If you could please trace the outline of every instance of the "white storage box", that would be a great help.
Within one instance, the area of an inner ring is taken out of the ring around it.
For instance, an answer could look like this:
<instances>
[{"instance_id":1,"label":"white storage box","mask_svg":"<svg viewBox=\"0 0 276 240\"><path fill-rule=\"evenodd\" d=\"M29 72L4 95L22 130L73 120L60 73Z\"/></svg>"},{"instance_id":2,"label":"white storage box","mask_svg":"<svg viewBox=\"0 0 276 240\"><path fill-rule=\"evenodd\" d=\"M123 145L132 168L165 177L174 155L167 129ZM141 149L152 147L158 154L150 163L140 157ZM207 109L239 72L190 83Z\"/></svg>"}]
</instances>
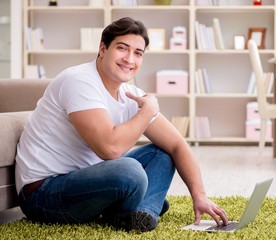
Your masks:
<instances>
[{"instance_id":1,"label":"white storage box","mask_svg":"<svg viewBox=\"0 0 276 240\"><path fill-rule=\"evenodd\" d=\"M188 74L186 71L180 70L161 70L163 71L158 71L156 74L156 93L161 94L184 95L188 94Z\"/></svg>"}]
</instances>

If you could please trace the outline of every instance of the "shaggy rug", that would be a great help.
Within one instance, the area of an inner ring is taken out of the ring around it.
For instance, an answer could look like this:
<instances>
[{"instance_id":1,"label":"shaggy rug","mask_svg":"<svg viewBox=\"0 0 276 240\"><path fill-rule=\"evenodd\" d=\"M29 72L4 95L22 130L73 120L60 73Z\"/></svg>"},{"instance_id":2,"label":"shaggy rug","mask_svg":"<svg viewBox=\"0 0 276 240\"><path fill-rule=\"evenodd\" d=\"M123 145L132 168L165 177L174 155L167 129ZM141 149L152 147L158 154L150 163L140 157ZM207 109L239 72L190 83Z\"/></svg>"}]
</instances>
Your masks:
<instances>
[{"instance_id":1,"label":"shaggy rug","mask_svg":"<svg viewBox=\"0 0 276 240\"><path fill-rule=\"evenodd\" d=\"M15 222L0 224L0 239L3 240L31 239L36 240L80 240L89 239L93 240L102 239L106 240L109 239L124 240L141 239L145 240L152 239L156 240L193 239L210 239L214 240L219 239L231 240L235 239L254 240L252 239L269 240L276 239L276 198L266 198L263 205L254 222L242 229L233 233L214 233L187 231L181 231L181 227L190 223L194 220L193 208L191 198L187 196L169 196L168 199L171 204L170 210L159 219L158 227L154 231L143 233L139 233L132 231L128 233L120 230L116 230L111 227L103 226L93 223L88 224L62 225L57 224L53 225L40 224L31 222L26 219L22 219ZM226 210L229 220L239 220L248 200L241 197L227 197L225 198L211 198L218 204ZM203 219L209 219L204 214Z\"/></svg>"}]
</instances>

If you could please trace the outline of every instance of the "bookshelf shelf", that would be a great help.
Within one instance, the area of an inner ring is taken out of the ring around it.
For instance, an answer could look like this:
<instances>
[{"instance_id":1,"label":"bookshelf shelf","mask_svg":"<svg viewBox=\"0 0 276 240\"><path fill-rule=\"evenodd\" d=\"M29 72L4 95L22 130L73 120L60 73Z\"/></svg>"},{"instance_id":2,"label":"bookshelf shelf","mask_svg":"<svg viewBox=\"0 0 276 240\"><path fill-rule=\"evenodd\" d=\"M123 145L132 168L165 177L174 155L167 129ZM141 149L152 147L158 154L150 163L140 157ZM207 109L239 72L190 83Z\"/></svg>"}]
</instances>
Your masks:
<instances>
[{"instance_id":1,"label":"bookshelf shelf","mask_svg":"<svg viewBox=\"0 0 276 240\"><path fill-rule=\"evenodd\" d=\"M263 68L265 72L273 72L273 64L267 62L276 55L276 0L265 0L262 6L253 6L251 0L228 0L233 5L215 6L196 6L197 0L174 0L170 6L161 6L155 5L153 0L140 0L136 6L113 6L110 0L104 0L104 6L89 6L89 0L59 0L60 6L56 7L48 7L48 0L24 0L24 28L43 28L45 49L30 49L24 48L24 66L35 64L44 65L47 77L52 78L67 67L89 61L97 56L97 51L81 50L80 45L80 28L103 28L111 22L122 17L129 16L141 20L149 28L165 28L165 49L154 51L147 49L143 62L143 66L135 82L140 87L145 91L154 94L158 99L162 113L170 120L175 116L187 116L189 120L187 140L193 143L208 143L212 144L231 143L257 144L258 140L245 139L246 103L256 101L256 94L246 93L252 71L249 56L249 52L246 48L241 50L234 49L234 35L243 35L247 41L249 27L267 27L265 49L260 50ZM186 70L189 75L188 94L184 95L162 94L155 94L156 86L155 74L158 70ZM225 49L198 49L196 37L195 20L207 26L212 26L214 17L219 20ZM172 35L172 29L176 26L185 26L187 35L187 50L170 50L170 39ZM212 136L204 139L196 137L194 120L196 116L205 116L209 117ZM200 93L196 91L196 70L206 68L212 87L212 93ZM141 138L141 142L148 142L146 138ZM26 46L26 35L22 45ZM272 98L272 94L268 94L267 98Z\"/></svg>"},{"instance_id":2,"label":"bookshelf shelf","mask_svg":"<svg viewBox=\"0 0 276 240\"><path fill-rule=\"evenodd\" d=\"M100 10L104 10L104 7L99 7L81 6L62 6L50 7L46 6L44 7L32 6L27 8L27 11L48 12L53 12L70 11L76 12L79 11L89 11Z\"/></svg>"},{"instance_id":3,"label":"bookshelf shelf","mask_svg":"<svg viewBox=\"0 0 276 240\"><path fill-rule=\"evenodd\" d=\"M230 12L228 13L237 12L250 12L248 11L257 12L274 11L274 6L261 6L257 8L253 6L208 6L204 7L195 7L196 12L197 11L206 12Z\"/></svg>"},{"instance_id":4,"label":"bookshelf shelf","mask_svg":"<svg viewBox=\"0 0 276 240\"><path fill-rule=\"evenodd\" d=\"M190 9L190 7L188 6L179 5L171 6L167 6L149 5L141 5L139 6L111 6L111 10L128 10L132 11L139 10L171 10L169 11L174 10L180 11L178 10L184 10L189 11Z\"/></svg>"},{"instance_id":5,"label":"bookshelf shelf","mask_svg":"<svg viewBox=\"0 0 276 240\"><path fill-rule=\"evenodd\" d=\"M94 54L98 53L96 51L92 51L76 49L45 49L43 50L28 50L27 53L29 55L58 55L63 54L61 55L68 54Z\"/></svg>"},{"instance_id":6,"label":"bookshelf shelf","mask_svg":"<svg viewBox=\"0 0 276 240\"><path fill-rule=\"evenodd\" d=\"M251 94L253 95L251 95L244 93L211 93L209 94L198 94L197 93L196 98L218 98L216 99L223 98L250 98L255 97L255 98L258 96Z\"/></svg>"},{"instance_id":7,"label":"bookshelf shelf","mask_svg":"<svg viewBox=\"0 0 276 240\"><path fill-rule=\"evenodd\" d=\"M219 137L205 138L193 140L193 142L204 143L216 143L214 144L221 143L236 143L251 144L255 144L256 142L256 140L251 140L247 138L243 137L230 137L227 136L223 137ZM267 143L272 143L272 139L269 139L268 141L267 139Z\"/></svg>"},{"instance_id":8,"label":"bookshelf shelf","mask_svg":"<svg viewBox=\"0 0 276 240\"><path fill-rule=\"evenodd\" d=\"M187 98L187 99L191 96L189 95L175 95L169 94L171 95L159 94L153 94L158 98Z\"/></svg>"}]
</instances>

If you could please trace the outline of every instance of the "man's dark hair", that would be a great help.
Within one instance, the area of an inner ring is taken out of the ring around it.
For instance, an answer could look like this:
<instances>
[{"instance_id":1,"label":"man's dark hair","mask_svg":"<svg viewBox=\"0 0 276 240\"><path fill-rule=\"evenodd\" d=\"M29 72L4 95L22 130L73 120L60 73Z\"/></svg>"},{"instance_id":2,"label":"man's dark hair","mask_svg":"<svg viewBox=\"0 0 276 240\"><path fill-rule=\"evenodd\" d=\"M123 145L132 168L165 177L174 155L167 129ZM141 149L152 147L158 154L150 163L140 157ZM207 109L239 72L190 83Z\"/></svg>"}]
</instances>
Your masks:
<instances>
[{"instance_id":1,"label":"man's dark hair","mask_svg":"<svg viewBox=\"0 0 276 240\"><path fill-rule=\"evenodd\" d=\"M132 34L139 35L144 38L145 42L145 48L148 46L149 42L148 33L147 35L147 30L143 23L139 21L137 21L129 17L125 17L115 21L109 25L104 29L102 34L101 41L105 44L106 48L108 48L113 40L117 37L129 34Z\"/></svg>"}]
</instances>

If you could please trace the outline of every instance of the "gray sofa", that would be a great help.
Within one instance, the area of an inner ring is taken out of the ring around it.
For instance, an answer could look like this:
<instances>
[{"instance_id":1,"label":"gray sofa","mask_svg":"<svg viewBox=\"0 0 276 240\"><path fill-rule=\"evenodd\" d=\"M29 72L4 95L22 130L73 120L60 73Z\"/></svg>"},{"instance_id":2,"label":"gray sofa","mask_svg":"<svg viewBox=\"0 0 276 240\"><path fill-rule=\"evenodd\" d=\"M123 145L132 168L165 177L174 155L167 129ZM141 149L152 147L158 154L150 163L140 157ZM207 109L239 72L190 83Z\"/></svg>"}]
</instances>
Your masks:
<instances>
[{"instance_id":1,"label":"gray sofa","mask_svg":"<svg viewBox=\"0 0 276 240\"><path fill-rule=\"evenodd\" d=\"M50 81L50 80L35 79L31 80L23 79L0 79L0 212L18 205L17 196L15 188L14 170L14 166L16 151L16 146L28 117L32 111L36 106L37 102L44 92Z\"/></svg>"}]
</instances>

